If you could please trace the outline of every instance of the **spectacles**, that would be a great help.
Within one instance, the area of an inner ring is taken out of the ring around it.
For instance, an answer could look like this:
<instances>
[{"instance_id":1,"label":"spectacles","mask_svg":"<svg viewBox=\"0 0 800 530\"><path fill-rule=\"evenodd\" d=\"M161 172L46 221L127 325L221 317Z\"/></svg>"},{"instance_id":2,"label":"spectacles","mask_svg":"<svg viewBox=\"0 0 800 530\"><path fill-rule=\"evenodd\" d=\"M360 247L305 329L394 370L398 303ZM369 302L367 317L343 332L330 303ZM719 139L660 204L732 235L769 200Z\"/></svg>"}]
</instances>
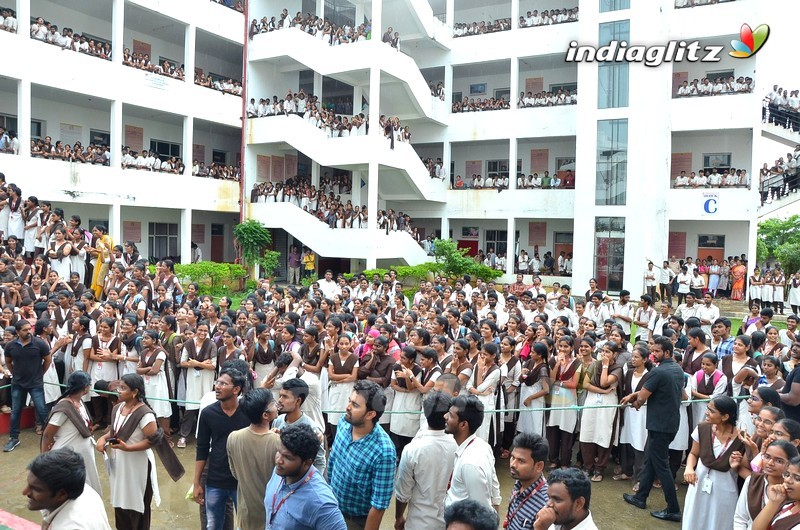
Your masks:
<instances>
[{"instance_id":1,"label":"spectacles","mask_svg":"<svg viewBox=\"0 0 800 530\"><path fill-rule=\"evenodd\" d=\"M789 436L785 433L781 431L772 430L769 434L778 439L784 438L788 438Z\"/></svg>"},{"instance_id":2,"label":"spectacles","mask_svg":"<svg viewBox=\"0 0 800 530\"><path fill-rule=\"evenodd\" d=\"M767 419L763 419L759 417L752 418L754 423L757 424L761 423L768 427L774 425L775 421Z\"/></svg>"},{"instance_id":3,"label":"spectacles","mask_svg":"<svg viewBox=\"0 0 800 530\"><path fill-rule=\"evenodd\" d=\"M214 383L215 385L220 386L231 386L231 383L225 382L227 381L216 380Z\"/></svg>"},{"instance_id":4,"label":"spectacles","mask_svg":"<svg viewBox=\"0 0 800 530\"><path fill-rule=\"evenodd\" d=\"M765 453L763 454L762 455L762 460L766 462L772 462L776 465L781 466L787 463L788 462L784 459L776 457L773 457L766 453Z\"/></svg>"}]
</instances>

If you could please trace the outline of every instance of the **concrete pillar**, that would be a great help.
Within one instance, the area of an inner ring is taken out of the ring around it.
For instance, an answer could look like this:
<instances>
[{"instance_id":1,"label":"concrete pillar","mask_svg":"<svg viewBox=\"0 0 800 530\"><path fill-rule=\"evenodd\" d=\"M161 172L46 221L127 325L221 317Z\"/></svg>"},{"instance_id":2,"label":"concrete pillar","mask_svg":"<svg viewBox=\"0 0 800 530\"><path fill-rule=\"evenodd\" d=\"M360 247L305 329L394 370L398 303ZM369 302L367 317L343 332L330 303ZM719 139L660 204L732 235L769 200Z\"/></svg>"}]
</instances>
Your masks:
<instances>
[{"instance_id":1,"label":"concrete pillar","mask_svg":"<svg viewBox=\"0 0 800 530\"><path fill-rule=\"evenodd\" d=\"M320 177L320 166L317 162L312 160L311 173L311 184L317 189L319 189Z\"/></svg>"},{"instance_id":2,"label":"concrete pillar","mask_svg":"<svg viewBox=\"0 0 800 530\"><path fill-rule=\"evenodd\" d=\"M452 108L453 79L453 68L451 64L445 65L444 78L445 102L448 109Z\"/></svg>"},{"instance_id":3,"label":"concrete pillar","mask_svg":"<svg viewBox=\"0 0 800 530\"><path fill-rule=\"evenodd\" d=\"M370 253L366 259L366 269L373 269L377 267L377 260L375 252L378 247L378 243L377 238L382 236L377 227L378 193L379 171L379 164L376 162L369 162L369 173L367 193L368 219L368 246Z\"/></svg>"},{"instance_id":4,"label":"concrete pillar","mask_svg":"<svg viewBox=\"0 0 800 530\"><path fill-rule=\"evenodd\" d=\"M17 33L25 38L29 38L29 34L31 11L31 0L19 0L17 3L16 15L18 28Z\"/></svg>"},{"instance_id":5,"label":"concrete pillar","mask_svg":"<svg viewBox=\"0 0 800 530\"><path fill-rule=\"evenodd\" d=\"M379 42L383 33L382 28L382 4L383 0L372 0L371 32L373 41Z\"/></svg>"},{"instance_id":6,"label":"concrete pillar","mask_svg":"<svg viewBox=\"0 0 800 530\"><path fill-rule=\"evenodd\" d=\"M511 276L514 272L515 261L516 239L515 235L516 229L515 217L509 217L507 221L507 240L506 263L506 268L505 273Z\"/></svg>"},{"instance_id":7,"label":"concrete pillar","mask_svg":"<svg viewBox=\"0 0 800 530\"><path fill-rule=\"evenodd\" d=\"M324 18L325 12L324 14L325 1L323 0L317 0L316 5L316 16L320 18Z\"/></svg>"},{"instance_id":8,"label":"concrete pillar","mask_svg":"<svg viewBox=\"0 0 800 530\"><path fill-rule=\"evenodd\" d=\"M182 158L187 169L184 174L191 175L192 160L193 152L193 116L183 116L183 139Z\"/></svg>"},{"instance_id":9,"label":"concrete pillar","mask_svg":"<svg viewBox=\"0 0 800 530\"><path fill-rule=\"evenodd\" d=\"M455 181L455 174L451 174L450 170L452 163L452 143L446 140L443 145L443 154L442 158L443 166L446 176L446 181L449 187L452 187L452 185Z\"/></svg>"},{"instance_id":10,"label":"concrete pillar","mask_svg":"<svg viewBox=\"0 0 800 530\"><path fill-rule=\"evenodd\" d=\"M511 5L511 30L514 31L519 29L519 0L512 0Z\"/></svg>"},{"instance_id":11,"label":"concrete pillar","mask_svg":"<svg viewBox=\"0 0 800 530\"><path fill-rule=\"evenodd\" d=\"M31 123L32 109L31 82L27 79L23 79L19 81L17 99L17 131L20 147L19 152L19 156L24 157L30 157ZM20 25L19 28L23 31L27 31L27 25ZM24 0L22 3L27 4Z\"/></svg>"},{"instance_id":12,"label":"concrete pillar","mask_svg":"<svg viewBox=\"0 0 800 530\"><path fill-rule=\"evenodd\" d=\"M314 71L313 88L313 95L319 99L320 105L322 101L323 82L323 78L322 74L315 72Z\"/></svg>"},{"instance_id":13,"label":"concrete pillar","mask_svg":"<svg viewBox=\"0 0 800 530\"><path fill-rule=\"evenodd\" d=\"M368 135L375 137L380 137L383 133L379 124L380 120L380 98L381 72L379 68L374 67L370 69L370 77L369 92L370 96L369 103L369 128Z\"/></svg>"},{"instance_id":14,"label":"concrete pillar","mask_svg":"<svg viewBox=\"0 0 800 530\"><path fill-rule=\"evenodd\" d=\"M757 251L758 222L756 217L751 217L748 223L748 245L747 249L748 269L747 273L748 275L748 279L754 274L754 270L757 263L756 259ZM746 293L745 291L745 298L747 298ZM747 282L745 285L749 285Z\"/></svg>"},{"instance_id":15,"label":"concrete pillar","mask_svg":"<svg viewBox=\"0 0 800 530\"><path fill-rule=\"evenodd\" d=\"M124 14L125 0L113 0L112 7L112 62L121 66L123 57L123 52L125 47L124 34Z\"/></svg>"},{"instance_id":16,"label":"concrete pillar","mask_svg":"<svg viewBox=\"0 0 800 530\"><path fill-rule=\"evenodd\" d=\"M510 109L517 109L517 98L519 90L519 60L516 56L511 58L510 83ZM512 17L512 28L516 28L517 25L514 21L518 19ZM511 3L515 6L518 5L516 1Z\"/></svg>"},{"instance_id":17,"label":"concrete pillar","mask_svg":"<svg viewBox=\"0 0 800 530\"><path fill-rule=\"evenodd\" d=\"M517 177L518 142L516 138L512 137L509 141L509 190L515 190L517 182L516 183Z\"/></svg>"},{"instance_id":18,"label":"concrete pillar","mask_svg":"<svg viewBox=\"0 0 800 530\"><path fill-rule=\"evenodd\" d=\"M454 27L455 19L455 0L446 0L446 23L450 28Z\"/></svg>"},{"instance_id":19,"label":"concrete pillar","mask_svg":"<svg viewBox=\"0 0 800 530\"><path fill-rule=\"evenodd\" d=\"M450 219L445 216L444 215L441 219L441 239L448 239L449 237L450 225L449 220Z\"/></svg>"},{"instance_id":20,"label":"concrete pillar","mask_svg":"<svg viewBox=\"0 0 800 530\"><path fill-rule=\"evenodd\" d=\"M353 104L352 115L357 115L361 112L362 104L363 91L363 87L359 86L353 86Z\"/></svg>"},{"instance_id":21,"label":"concrete pillar","mask_svg":"<svg viewBox=\"0 0 800 530\"><path fill-rule=\"evenodd\" d=\"M122 244L122 229L121 208L120 204L117 203L109 205L108 224L108 232L115 244Z\"/></svg>"},{"instance_id":22,"label":"concrete pillar","mask_svg":"<svg viewBox=\"0 0 800 530\"><path fill-rule=\"evenodd\" d=\"M362 172L359 170L352 171L351 186L352 191L351 196L351 200L354 207L362 205L362 190L361 186L362 176Z\"/></svg>"},{"instance_id":23,"label":"concrete pillar","mask_svg":"<svg viewBox=\"0 0 800 530\"><path fill-rule=\"evenodd\" d=\"M179 248L182 264L190 264L192 255L191 248L192 218L192 214L193 212L191 208L186 208L181 210L180 231L180 248Z\"/></svg>"},{"instance_id":24,"label":"concrete pillar","mask_svg":"<svg viewBox=\"0 0 800 530\"><path fill-rule=\"evenodd\" d=\"M196 26L190 24L185 27L184 50L184 67L185 79L188 79L190 83L193 83L194 78L196 50Z\"/></svg>"},{"instance_id":25,"label":"concrete pillar","mask_svg":"<svg viewBox=\"0 0 800 530\"><path fill-rule=\"evenodd\" d=\"M111 101L110 118L110 166L119 168L121 163L121 147L124 142L124 138L123 131L124 127L123 122L123 105L122 101Z\"/></svg>"},{"instance_id":26,"label":"concrete pillar","mask_svg":"<svg viewBox=\"0 0 800 530\"><path fill-rule=\"evenodd\" d=\"M362 2L356 2L355 7L355 11L354 26L357 27L365 21L365 4Z\"/></svg>"}]
</instances>

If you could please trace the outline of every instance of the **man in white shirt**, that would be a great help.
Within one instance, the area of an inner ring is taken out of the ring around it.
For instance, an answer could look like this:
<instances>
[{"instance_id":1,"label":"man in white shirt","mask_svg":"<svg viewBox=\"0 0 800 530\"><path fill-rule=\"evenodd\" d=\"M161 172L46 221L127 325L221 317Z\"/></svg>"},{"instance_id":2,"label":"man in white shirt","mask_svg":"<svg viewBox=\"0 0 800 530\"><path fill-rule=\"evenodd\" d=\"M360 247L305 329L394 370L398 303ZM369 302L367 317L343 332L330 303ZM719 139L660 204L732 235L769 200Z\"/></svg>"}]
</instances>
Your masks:
<instances>
[{"instance_id":1,"label":"man in white shirt","mask_svg":"<svg viewBox=\"0 0 800 530\"><path fill-rule=\"evenodd\" d=\"M43 18L39 17L36 22L31 26L30 31L31 38L41 41L45 41L48 30L44 22Z\"/></svg>"},{"instance_id":2,"label":"man in white shirt","mask_svg":"<svg viewBox=\"0 0 800 530\"><path fill-rule=\"evenodd\" d=\"M694 293L688 292L685 296L685 303L681 304L676 308L675 315L681 317L684 321L692 317L697 317L697 314L699 307L695 302L696 300Z\"/></svg>"},{"instance_id":3,"label":"man in white shirt","mask_svg":"<svg viewBox=\"0 0 800 530\"><path fill-rule=\"evenodd\" d=\"M665 325L668 325L671 317L671 302L662 300L660 307L660 312L657 316L654 322L652 335L654 337L662 336Z\"/></svg>"},{"instance_id":4,"label":"man in white shirt","mask_svg":"<svg viewBox=\"0 0 800 530\"><path fill-rule=\"evenodd\" d=\"M452 398L443 392L429 392L423 402L423 409L427 424L427 429L423 429L403 450L396 476L395 491L396 507L395 514L395 528L424 528L434 530L444 530L444 507L440 501L447 495L448 480L453 472L455 457L458 446L453 438L445 432L445 416Z\"/></svg>"},{"instance_id":5,"label":"man in white shirt","mask_svg":"<svg viewBox=\"0 0 800 530\"><path fill-rule=\"evenodd\" d=\"M13 11L9 9L4 9L1 14L0 18L3 18L2 29L9 32L16 33L17 29L17 22Z\"/></svg>"},{"instance_id":6,"label":"man in white shirt","mask_svg":"<svg viewBox=\"0 0 800 530\"><path fill-rule=\"evenodd\" d=\"M445 432L452 434L458 446L455 455L455 460L450 482L445 499L445 507L464 499L472 499L484 505L493 507L497 511L502 500L495 468L495 457L490 445L475 434L484 420L484 406L476 395L457 396L452 402L445 417Z\"/></svg>"},{"instance_id":7,"label":"man in white shirt","mask_svg":"<svg viewBox=\"0 0 800 530\"><path fill-rule=\"evenodd\" d=\"M569 327L572 330L577 330L578 324L578 319L577 315L569 306L569 297L563 294L558 297L557 305L553 311L554 317L564 316L568 318L570 322Z\"/></svg>"},{"instance_id":8,"label":"man in white shirt","mask_svg":"<svg viewBox=\"0 0 800 530\"><path fill-rule=\"evenodd\" d=\"M689 183L689 179L686 175L686 171L681 171L680 175L676 177L675 182L675 188L683 188L688 187Z\"/></svg>"},{"instance_id":9,"label":"man in white shirt","mask_svg":"<svg viewBox=\"0 0 800 530\"><path fill-rule=\"evenodd\" d=\"M713 304L713 296L709 291L703 295L703 305L698 307L695 316L700 319L701 327L707 336L711 336L711 329L713 324L720 316L720 311L718 307Z\"/></svg>"},{"instance_id":10,"label":"man in white shirt","mask_svg":"<svg viewBox=\"0 0 800 530\"><path fill-rule=\"evenodd\" d=\"M610 314L608 308L603 303L603 296L596 292L591 294L590 298L590 302L586 307L584 316L594 321L597 329L602 329L605 320L610 319Z\"/></svg>"},{"instance_id":11,"label":"man in white shirt","mask_svg":"<svg viewBox=\"0 0 800 530\"><path fill-rule=\"evenodd\" d=\"M780 342L790 348L794 342L800 340L800 335L797 331L798 323L799 319L797 315L792 314L792 315L787 316L786 321L787 329L779 331Z\"/></svg>"},{"instance_id":12,"label":"man in white shirt","mask_svg":"<svg viewBox=\"0 0 800 530\"><path fill-rule=\"evenodd\" d=\"M652 297L646 294L641 296L640 300L641 304L637 310L634 322L637 326L636 341L648 341L653 334L656 317L656 311L651 307L653 302Z\"/></svg>"},{"instance_id":13,"label":"man in white shirt","mask_svg":"<svg viewBox=\"0 0 800 530\"><path fill-rule=\"evenodd\" d=\"M630 292L627 290L621 290L619 301L613 302L611 304L611 317L621 326L626 340L630 341L631 324L634 314L634 309L630 301Z\"/></svg>"},{"instance_id":14,"label":"man in white shirt","mask_svg":"<svg viewBox=\"0 0 800 530\"><path fill-rule=\"evenodd\" d=\"M333 271L329 269L325 271L324 279L320 280L319 283L320 289L325 297L329 299L333 299L334 295L341 294L341 290L337 282L333 281Z\"/></svg>"},{"instance_id":15,"label":"man in white shirt","mask_svg":"<svg viewBox=\"0 0 800 530\"><path fill-rule=\"evenodd\" d=\"M27 508L32 511L41 511L43 515L42 528L80 530L111 530L102 499L94 489L86 484L86 472L83 458L70 448L60 448L39 455L28 465L27 484L22 493L28 498Z\"/></svg>"}]
</instances>

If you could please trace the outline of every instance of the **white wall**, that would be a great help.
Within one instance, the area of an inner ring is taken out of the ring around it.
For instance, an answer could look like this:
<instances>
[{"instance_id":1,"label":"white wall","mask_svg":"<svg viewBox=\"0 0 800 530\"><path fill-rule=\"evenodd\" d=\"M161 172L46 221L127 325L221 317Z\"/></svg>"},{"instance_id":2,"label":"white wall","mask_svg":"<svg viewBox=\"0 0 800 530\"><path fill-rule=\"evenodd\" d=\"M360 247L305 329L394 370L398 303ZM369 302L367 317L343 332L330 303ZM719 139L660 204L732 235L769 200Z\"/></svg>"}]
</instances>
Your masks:
<instances>
[{"instance_id":1,"label":"white wall","mask_svg":"<svg viewBox=\"0 0 800 530\"><path fill-rule=\"evenodd\" d=\"M179 144L183 144L183 125L173 124L132 116L123 109L123 141L124 139L124 125L129 125L143 128L143 149L150 150L150 140L155 139ZM181 152L184 159L191 154L191 146L183 146Z\"/></svg>"},{"instance_id":2,"label":"white wall","mask_svg":"<svg viewBox=\"0 0 800 530\"><path fill-rule=\"evenodd\" d=\"M697 257L699 235L725 235L725 240L724 256L732 256L748 253L748 221L737 222L703 221L679 221L671 220L669 224L669 232L686 232L686 252L684 256Z\"/></svg>"},{"instance_id":3,"label":"white wall","mask_svg":"<svg viewBox=\"0 0 800 530\"><path fill-rule=\"evenodd\" d=\"M726 50L719 54L721 60L715 63L687 62L674 63L673 68L673 72L688 72L688 78L689 84L695 78L702 82L702 77L709 77L711 82L713 83L714 72L733 70L737 79L740 76L753 78L757 86L759 85L759 80L761 85L769 84L770 80L762 79L760 80L755 77L755 61L736 59L728 55ZM727 40L723 37L714 40L713 44L727 43L730 39L738 39L738 35L731 35ZM710 42L700 41L704 44L712 44Z\"/></svg>"},{"instance_id":4,"label":"white wall","mask_svg":"<svg viewBox=\"0 0 800 530\"><path fill-rule=\"evenodd\" d=\"M17 116L17 104L17 94L16 90L10 91L0 90L0 113L11 116Z\"/></svg>"},{"instance_id":5,"label":"white wall","mask_svg":"<svg viewBox=\"0 0 800 530\"><path fill-rule=\"evenodd\" d=\"M468 23L486 21L493 21L497 19L511 18L511 3L509 2L497 5L486 5L469 9L458 9L458 2L454 2L456 7L454 23Z\"/></svg>"},{"instance_id":6,"label":"white wall","mask_svg":"<svg viewBox=\"0 0 800 530\"><path fill-rule=\"evenodd\" d=\"M471 180L471 175L466 175L466 160L483 160L482 173L485 177L487 160L501 160L508 159L509 153L508 141L504 144L476 142L478 143L464 143L454 144L452 148L452 159L455 163L455 174ZM518 143L517 157L522 160L522 171L526 174L530 174L530 149L549 149L548 167L552 174L555 168L556 158L575 157L575 141L573 137L569 139L562 139L541 141L521 140Z\"/></svg>"},{"instance_id":7,"label":"white wall","mask_svg":"<svg viewBox=\"0 0 800 530\"><path fill-rule=\"evenodd\" d=\"M677 132L672 134L672 153L692 153L692 170L697 171L703 167L703 155L715 153L731 153L731 166L740 169L745 168L751 176L755 175L752 158L752 132L743 130L729 130L711 135L703 133ZM674 171L670 170L670 178L676 177Z\"/></svg>"},{"instance_id":8,"label":"white wall","mask_svg":"<svg viewBox=\"0 0 800 530\"><path fill-rule=\"evenodd\" d=\"M150 44L151 48L151 52L150 59L153 64L160 63L159 57L164 57L170 59L170 61L179 65L185 62L184 46L176 44L159 39L152 35L143 33L133 30L129 27L125 27L124 34L124 47L133 50L133 40L141 41ZM178 24L180 35L178 38L182 43L184 39L185 31L184 26ZM193 82L193 73L192 78L188 82ZM166 21L169 19L162 19Z\"/></svg>"},{"instance_id":9,"label":"white wall","mask_svg":"<svg viewBox=\"0 0 800 530\"><path fill-rule=\"evenodd\" d=\"M540 14L542 10L563 9L571 9L578 6L578 0L519 0L519 8L520 16L526 15L527 11L531 11L538 10Z\"/></svg>"},{"instance_id":10,"label":"white wall","mask_svg":"<svg viewBox=\"0 0 800 530\"><path fill-rule=\"evenodd\" d=\"M42 137L48 135L52 137L53 143L60 139L60 123L82 126L82 136L81 141L83 145L88 145L90 138L90 129L108 132L110 131L110 111L105 111L74 105L69 105L54 100L32 97L32 120L43 120ZM15 108L12 114L16 114Z\"/></svg>"},{"instance_id":11,"label":"white wall","mask_svg":"<svg viewBox=\"0 0 800 530\"><path fill-rule=\"evenodd\" d=\"M234 164L236 160L236 154L240 152L241 142L241 137L240 132L229 128L213 126L210 129L207 122L198 127L196 121L193 136L193 144L205 145L205 157L202 161L209 165L212 160L212 150L225 151L227 154L227 164ZM187 148L187 159L191 152Z\"/></svg>"},{"instance_id":12,"label":"white wall","mask_svg":"<svg viewBox=\"0 0 800 530\"><path fill-rule=\"evenodd\" d=\"M494 97L494 91L497 89L509 89L510 85L510 63L503 61L509 67L502 74L488 75L473 75L461 77L454 71L453 87L450 95L446 95L446 102L449 102L452 92L461 92L463 97L484 99ZM487 89L485 94L470 96L470 84L486 83ZM513 88L510 96L516 97Z\"/></svg>"},{"instance_id":13,"label":"white wall","mask_svg":"<svg viewBox=\"0 0 800 530\"><path fill-rule=\"evenodd\" d=\"M237 63L231 63L223 60L209 53L205 53L199 50L195 53L195 64L196 68L201 68L206 74L210 72L236 80L241 81L242 77L242 63L240 59Z\"/></svg>"},{"instance_id":14,"label":"white wall","mask_svg":"<svg viewBox=\"0 0 800 530\"><path fill-rule=\"evenodd\" d=\"M72 28L76 34L85 32L110 42L112 29L110 19L106 20L73 9L68 6L45 0L31 0L31 16L36 18L40 16L52 24L56 24L60 34L64 27ZM20 28L25 27L20 21Z\"/></svg>"},{"instance_id":15,"label":"white wall","mask_svg":"<svg viewBox=\"0 0 800 530\"><path fill-rule=\"evenodd\" d=\"M545 91L550 91L551 85L558 84L573 83L577 82L577 68L574 66L565 66L567 67L526 70L520 69L519 74L519 83L516 93L511 95L517 96L519 92L525 91L526 78L532 78L543 77L543 87Z\"/></svg>"},{"instance_id":16,"label":"white wall","mask_svg":"<svg viewBox=\"0 0 800 530\"><path fill-rule=\"evenodd\" d=\"M299 71L285 72L281 72L277 64L265 62L251 63L248 74L247 85L247 98L255 98L257 103L260 98L269 98L271 102L273 96L278 96L278 100L283 99L289 90L298 91L300 82Z\"/></svg>"}]
</instances>

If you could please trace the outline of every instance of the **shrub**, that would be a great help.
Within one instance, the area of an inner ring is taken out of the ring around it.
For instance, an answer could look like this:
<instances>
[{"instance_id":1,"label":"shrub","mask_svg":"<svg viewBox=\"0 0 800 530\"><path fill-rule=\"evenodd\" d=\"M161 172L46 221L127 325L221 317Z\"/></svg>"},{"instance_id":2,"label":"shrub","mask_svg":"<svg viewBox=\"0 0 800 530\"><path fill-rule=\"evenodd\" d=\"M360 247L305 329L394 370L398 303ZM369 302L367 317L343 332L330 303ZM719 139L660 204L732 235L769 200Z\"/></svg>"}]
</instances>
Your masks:
<instances>
[{"instance_id":1,"label":"shrub","mask_svg":"<svg viewBox=\"0 0 800 530\"><path fill-rule=\"evenodd\" d=\"M180 279L185 290L187 283L193 282L198 284L200 294L220 295L241 290L241 280L249 275L243 265L227 263L219 263L206 261L191 264L175 264L175 274ZM155 273L154 266L150 266L151 273Z\"/></svg>"}]
</instances>

